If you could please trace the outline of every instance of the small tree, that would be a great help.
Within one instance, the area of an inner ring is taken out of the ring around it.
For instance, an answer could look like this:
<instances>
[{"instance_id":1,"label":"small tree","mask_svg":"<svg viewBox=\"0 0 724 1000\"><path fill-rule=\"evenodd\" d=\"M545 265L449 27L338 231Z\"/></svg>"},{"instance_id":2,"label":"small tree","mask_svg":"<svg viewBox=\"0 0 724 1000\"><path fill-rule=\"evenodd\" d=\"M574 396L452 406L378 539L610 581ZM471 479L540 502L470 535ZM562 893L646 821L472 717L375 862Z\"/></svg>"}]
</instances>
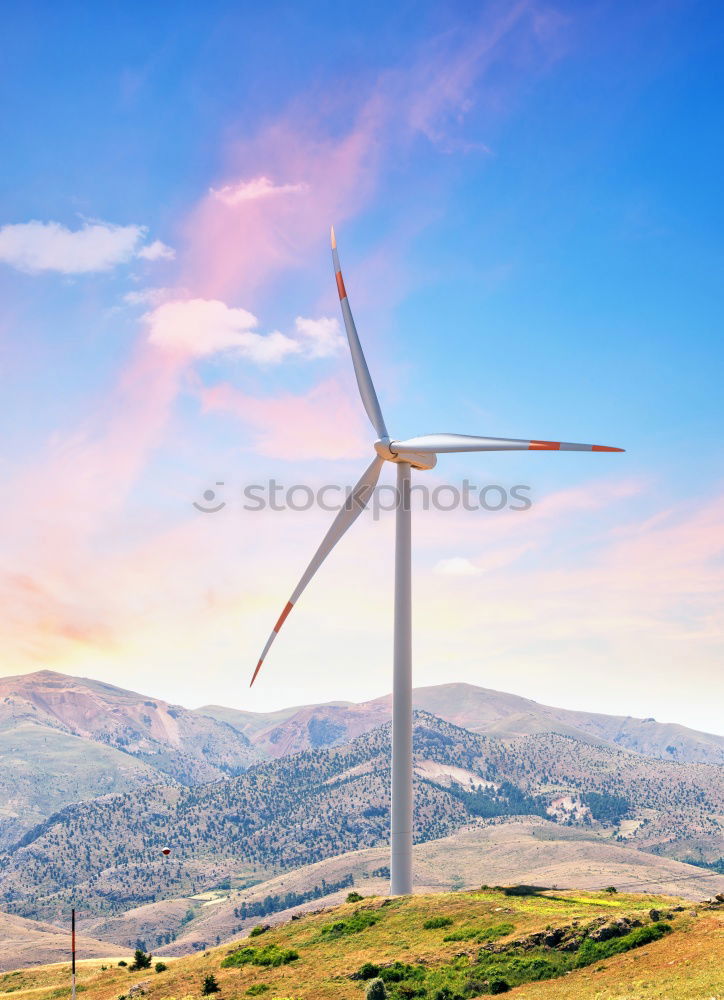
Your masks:
<instances>
[{"instance_id":1,"label":"small tree","mask_svg":"<svg viewBox=\"0 0 724 1000\"><path fill-rule=\"evenodd\" d=\"M366 1000L386 1000L387 996L387 990L384 982L381 978L377 977L370 980L366 990Z\"/></svg>"},{"instance_id":2,"label":"small tree","mask_svg":"<svg viewBox=\"0 0 724 1000\"><path fill-rule=\"evenodd\" d=\"M346 903L353 903L357 902L362 901L364 897L356 891L351 891L346 898Z\"/></svg>"},{"instance_id":3,"label":"small tree","mask_svg":"<svg viewBox=\"0 0 724 1000\"><path fill-rule=\"evenodd\" d=\"M152 961L152 955L146 953L142 948L137 948L134 953L134 960L130 966L130 970L133 971L145 969L149 969Z\"/></svg>"},{"instance_id":4,"label":"small tree","mask_svg":"<svg viewBox=\"0 0 724 1000\"><path fill-rule=\"evenodd\" d=\"M212 994L220 992L220 988L214 975L210 973L206 975L202 987L202 995L206 996Z\"/></svg>"},{"instance_id":5,"label":"small tree","mask_svg":"<svg viewBox=\"0 0 724 1000\"><path fill-rule=\"evenodd\" d=\"M164 962L158 961L155 965L155 973L161 973L167 971L168 967Z\"/></svg>"},{"instance_id":6,"label":"small tree","mask_svg":"<svg viewBox=\"0 0 724 1000\"><path fill-rule=\"evenodd\" d=\"M491 995L498 995L509 991L510 987L507 981L503 979L494 979L490 981L489 987Z\"/></svg>"}]
</instances>

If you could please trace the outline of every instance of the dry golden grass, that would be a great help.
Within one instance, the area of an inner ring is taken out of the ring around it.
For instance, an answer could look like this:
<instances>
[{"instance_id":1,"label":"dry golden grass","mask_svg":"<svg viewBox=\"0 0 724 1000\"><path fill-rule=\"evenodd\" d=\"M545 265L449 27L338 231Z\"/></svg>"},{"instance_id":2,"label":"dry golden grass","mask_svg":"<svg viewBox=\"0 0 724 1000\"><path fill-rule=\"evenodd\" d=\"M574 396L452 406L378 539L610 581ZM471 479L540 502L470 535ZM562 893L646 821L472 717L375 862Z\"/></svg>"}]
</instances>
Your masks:
<instances>
[{"instance_id":1,"label":"dry golden grass","mask_svg":"<svg viewBox=\"0 0 724 1000\"><path fill-rule=\"evenodd\" d=\"M508 939L546 928L565 925L576 919L584 922L596 916L637 915L645 918L652 905L666 909L680 902L670 897L569 893L530 897L508 897L497 891L435 894L402 899L369 898L359 904L344 904L274 928L249 944L274 944L299 951L299 960L277 968L221 968L221 962L235 947L227 943L204 954L167 960L168 970L159 974L152 969L133 973L109 960L85 960L78 964L79 993L86 993L86 1000L116 1000L137 983L144 983L149 1000L183 1000L200 997L204 975L214 973L221 988L220 1000L250 997L249 988L264 986L263 1000L285 997L321 1000L363 1000L365 985L348 977L366 961L421 963L431 968L446 964L462 953L476 954L478 946L470 942L444 942L449 929L423 930L424 921L431 916L450 916L455 928L511 923L515 929ZM510 993L524 997L572 1000L579 997L594 1000L632 1000L647 997L669 1000L703 1000L724 995L724 913L705 909L698 912L690 904L673 918L674 931L664 939L547 982L527 984ZM68 963L26 969L0 976L0 1000L60 1000L70 995ZM321 935L322 926L350 915L360 908L371 907L381 916L379 923L359 933L333 939Z\"/></svg>"}]
</instances>

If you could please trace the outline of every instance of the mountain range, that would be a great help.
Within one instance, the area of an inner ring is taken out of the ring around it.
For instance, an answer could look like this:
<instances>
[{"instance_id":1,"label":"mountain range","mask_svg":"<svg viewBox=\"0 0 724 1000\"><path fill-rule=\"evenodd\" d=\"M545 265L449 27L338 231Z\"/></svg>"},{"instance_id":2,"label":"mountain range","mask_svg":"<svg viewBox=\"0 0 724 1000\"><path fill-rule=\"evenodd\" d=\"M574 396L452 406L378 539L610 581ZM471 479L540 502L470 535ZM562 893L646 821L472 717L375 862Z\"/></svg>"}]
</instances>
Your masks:
<instances>
[{"instance_id":1,"label":"mountain range","mask_svg":"<svg viewBox=\"0 0 724 1000\"><path fill-rule=\"evenodd\" d=\"M317 896L343 898L345 886L362 879L377 892L384 883L389 819L389 697L366 702L299 706L272 713L252 713L210 705L195 711L95 681L45 671L0 681L0 901L18 942L29 919L45 921L36 940L50 943L53 925L64 925L70 906L77 906L82 928L98 954L98 939L129 946L143 940L182 953L241 931L262 912L272 914L312 906ZM720 886L721 876L681 862L722 863L724 817L724 739L671 724L551 708L519 697L459 683L415 690L416 857L427 886L434 887L435 871L449 887L524 875L547 884L595 885L625 879L656 887Z\"/></svg>"},{"instance_id":2,"label":"mountain range","mask_svg":"<svg viewBox=\"0 0 724 1000\"><path fill-rule=\"evenodd\" d=\"M77 899L86 915L112 914L158 899L195 895L233 880L236 888L343 853L386 844L389 821L389 722L341 746L314 750L258 764L239 776L191 788L159 783L65 807L0 856L0 896L9 912L54 921ZM636 847L671 857L718 856L724 825L724 769L714 765L658 761L633 752L550 733L527 736L508 741L468 731L427 713L417 712L414 738L416 778L415 840L437 840L469 825L513 816L534 815L587 829L599 829ZM168 859L161 854L161 847L171 848Z\"/></svg>"},{"instance_id":3,"label":"mountain range","mask_svg":"<svg viewBox=\"0 0 724 1000\"><path fill-rule=\"evenodd\" d=\"M522 697L462 683L452 683L414 689L413 706L472 731L506 739L547 732L570 736L585 742L595 741L636 751L662 760L724 764L724 737L695 731L674 723L660 723L652 718L642 719L550 707ZM390 695L359 704L340 702L291 708L267 714L247 712L213 705L204 706L196 711L231 725L250 740L265 756L279 757L304 750L344 743L391 719L391 700Z\"/></svg>"},{"instance_id":4,"label":"mountain range","mask_svg":"<svg viewBox=\"0 0 724 1000\"><path fill-rule=\"evenodd\" d=\"M0 848L9 846L65 805L161 782L170 785L194 786L240 774L253 764L307 750L341 745L390 720L390 696L358 704L338 702L289 708L270 713L255 713L212 705L193 710L97 681L46 671L0 679ZM528 735L555 733L588 743L628 749L656 759L684 763L724 764L724 737L697 732L675 724L553 708L521 697L464 684L447 684L414 689L414 706L474 732L509 740Z\"/></svg>"}]
</instances>

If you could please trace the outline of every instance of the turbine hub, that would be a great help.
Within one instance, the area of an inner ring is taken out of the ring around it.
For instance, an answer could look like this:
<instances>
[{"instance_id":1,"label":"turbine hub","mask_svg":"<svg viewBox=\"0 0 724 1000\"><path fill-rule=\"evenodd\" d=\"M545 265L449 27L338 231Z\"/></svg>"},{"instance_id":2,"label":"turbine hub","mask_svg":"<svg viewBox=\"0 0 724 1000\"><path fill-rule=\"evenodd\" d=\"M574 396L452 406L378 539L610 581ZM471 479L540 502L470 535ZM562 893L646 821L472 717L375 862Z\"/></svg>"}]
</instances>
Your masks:
<instances>
[{"instance_id":1,"label":"turbine hub","mask_svg":"<svg viewBox=\"0 0 724 1000\"><path fill-rule=\"evenodd\" d=\"M433 469L437 462L437 456L433 453L424 453L406 449L396 449L395 442L383 437L374 443L375 452L384 460L394 463L408 463L411 467L421 471Z\"/></svg>"}]
</instances>

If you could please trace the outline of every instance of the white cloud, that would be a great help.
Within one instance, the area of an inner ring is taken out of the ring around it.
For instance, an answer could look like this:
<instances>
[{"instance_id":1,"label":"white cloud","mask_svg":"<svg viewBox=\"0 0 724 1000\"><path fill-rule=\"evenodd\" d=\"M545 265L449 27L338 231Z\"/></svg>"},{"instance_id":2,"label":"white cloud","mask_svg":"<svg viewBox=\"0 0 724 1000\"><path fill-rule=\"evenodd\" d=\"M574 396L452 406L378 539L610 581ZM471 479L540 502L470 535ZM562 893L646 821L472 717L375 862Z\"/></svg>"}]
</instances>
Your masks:
<instances>
[{"instance_id":1,"label":"white cloud","mask_svg":"<svg viewBox=\"0 0 724 1000\"><path fill-rule=\"evenodd\" d=\"M227 185L219 189L210 188L210 192L214 197L228 205L236 205L247 201L251 201L274 196L303 193L310 189L306 183L283 184L275 185L270 178L263 175L256 178L231 185Z\"/></svg>"},{"instance_id":2,"label":"white cloud","mask_svg":"<svg viewBox=\"0 0 724 1000\"><path fill-rule=\"evenodd\" d=\"M174 293L173 289L161 287L157 288L148 288L126 293L123 297L124 303L131 306L156 306L169 299ZM177 290L175 294L179 294Z\"/></svg>"},{"instance_id":3,"label":"white cloud","mask_svg":"<svg viewBox=\"0 0 724 1000\"><path fill-rule=\"evenodd\" d=\"M332 356L340 352L344 344L337 318L321 317L317 319L298 317L295 320L295 326L307 355L312 358L319 358Z\"/></svg>"},{"instance_id":4,"label":"white cloud","mask_svg":"<svg viewBox=\"0 0 724 1000\"><path fill-rule=\"evenodd\" d=\"M120 226L98 221L86 221L80 229L73 231L56 222L42 222L35 220L25 223L7 225L0 228L0 260L19 270L31 273L53 271L65 274L77 274L104 271L129 260L134 254L137 245L146 233L145 227L136 225Z\"/></svg>"},{"instance_id":5,"label":"white cloud","mask_svg":"<svg viewBox=\"0 0 724 1000\"><path fill-rule=\"evenodd\" d=\"M81 274L106 271L135 257L149 260L172 259L176 252L159 240L139 248L139 243L147 237L147 227L138 225L121 226L98 220L85 220L79 229L72 230L57 222L31 221L26 223L10 224L0 227L0 261L28 274L51 271L63 274Z\"/></svg>"},{"instance_id":6,"label":"white cloud","mask_svg":"<svg viewBox=\"0 0 724 1000\"><path fill-rule=\"evenodd\" d=\"M298 354L301 350L299 343L277 331L264 336L253 330L259 324L255 316L243 308L232 308L218 300L190 299L166 302L147 314L145 318L149 327L149 342L166 350L198 358L224 351L233 351L259 364L276 364L291 354Z\"/></svg>"},{"instance_id":7,"label":"white cloud","mask_svg":"<svg viewBox=\"0 0 724 1000\"><path fill-rule=\"evenodd\" d=\"M142 247L137 251L136 256L142 259L153 261L161 259L168 260L174 259L176 254L174 249L165 244L160 240L156 240L151 243Z\"/></svg>"},{"instance_id":8,"label":"white cloud","mask_svg":"<svg viewBox=\"0 0 724 1000\"><path fill-rule=\"evenodd\" d=\"M482 570L471 562L468 558L462 557L454 557L441 560L435 565L435 572L443 575L460 576L476 576L481 574Z\"/></svg>"},{"instance_id":9,"label":"white cloud","mask_svg":"<svg viewBox=\"0 0 724 1000\"><path fill-rule=\"evenodd\" d=\"M263 334L257 332L258 320L252 313L242 308L230 307L220 300L171 298L172 289L151 288L127 293L123 301L129 305L150 305L155 307L144 315L149 331L149 342L163 349L196 359L221 352L234 352L258 364L277 364L291 356L307 359L325 358L336 354L344 344L337 320L329 317L309 318L297 317L295 321L296 336L290 336L279 331Z\"/></svg>"}]
</instances>

